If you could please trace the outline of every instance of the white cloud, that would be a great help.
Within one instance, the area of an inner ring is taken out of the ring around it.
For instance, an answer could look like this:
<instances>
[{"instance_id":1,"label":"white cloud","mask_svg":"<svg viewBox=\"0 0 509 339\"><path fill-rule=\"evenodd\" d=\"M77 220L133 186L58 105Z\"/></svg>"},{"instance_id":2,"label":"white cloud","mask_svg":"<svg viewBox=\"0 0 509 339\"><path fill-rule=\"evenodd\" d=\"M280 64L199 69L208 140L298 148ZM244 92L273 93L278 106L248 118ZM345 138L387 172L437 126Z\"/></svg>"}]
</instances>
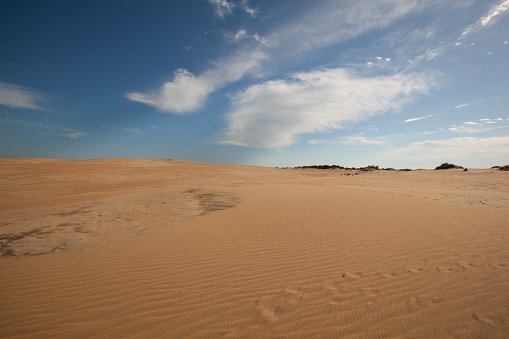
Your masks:
<instances>
[{"instance_id":1,"label":"white cloud","mask_svg":"<svg viewBox=\"0 0 509 339\"><path fill-rule=\"evenodd\" d=\"M298 62L305 59L310 52L315 53L320 49L354 38L371 30L388 26L398 19L432 4L413 0L409 1L387 0L374 1L368 0L343 2L335 1L324 1L316 6L311 6L299 16L293 17L292 20L278 26L276 30L264 37L241 30L231 37L238 40L250 38L252 43L241 44L233 54L210 64L214 66L202 74L194 74L182 69L176 71L174 80L166 83L158 90L127 93L126 97L131 100L143 103L157 108L161 111L182 114L199 109L210 94L229 83L234 82L247 75L259 76L262 64L264 75L277 73L281 66L288 67L287 61ZM222 18L239 8L252 15L257 11L248 6L247 1L206 0L213 5L217 15ZM275 61L269 65L265 62L269 60ZM385 58L386 63L391 58Z\"/></svg>"},{"instance_id":2,"label":"white cloud","mask_svg":"<svg viewBox=\"0 0 509 339\"><path fill-rule=\"evenodd\" d=\"M396 20L421 9L425 6L432 5L414 0L405 1L389 0L372 1L368 0L359 0L355 1L330 1L322 2L320 6L315 6L311 8L302 16L282 27L273 36L279 39L282 46L290 52L309 50L349 40L373 29L387 27Z\"/></svg>"},{"instance_id":3,"label":"white cloud","mask_svg":"<svg viewBox=\"0 0 509 339\"><path fill-rule=\"evenodd\" d=\"M341 137L333 139L312 139L307 142L310 144L334 144L355 145L384 145L385 142L375 139L371 139L361 136L349 136L347 137Z\"/></svg>"},{"instance_id":4,"label":"white cloud","mask_svg":"<svg viewBox=\"0 0 509 339\"><path fill-rule=\"evenodd\" d=\"M242 29L243 30L239 30L234 36L233 39L236 41L238 41L245 37L247 34L246 30Z\"/></svg>"},{"instance_id":5,"label":"white cloud","mask_svg":"<svg viewBox=\"0 0 509 339\"><path fill-rule=\"evenodd\" d=\"M404 121L406 123L420 120L428 118L433 116L433 114L431 115L429 115L421 117L408 119Z\"/></svg>"},{"instance_id":6,"label":"white cloud","mask_svg":"<svg viewBox=\"0 0 509 339\"><path fill-rule=\"evenodd\" d=\"M473 103L467 103L463 104L460 104L455 106L454 108L459 109L466 107L471 105Z\"/></svg>"},{"instance_id":7,"label":"white cloud","mask_svg":"<svg viewBox=\"0 0 509 339\"><path fill-rule=\"evenodd\" d=\"M509 0L503 0L498 4L491 7L487 14L479 19L476 23L469 26L464 30L460 37L462 38L469 34L478 30L492 22L494 18L508 10L509 10Z\"/></svg>"},{"instance_id":8,"label":"white cloud","mask_svg":"<svg viewBox=\"0 0 509 339\"><path fill-rule=\"evenodd\" d=\"M233 110L227 117L227 127L223 132L222 143L249 147L272 148L280 148L296 143L298 135L342 128L347 124L359 121L392 110L397 110L413 98L414 94L426 92L435 85L433 79L415 73L406 75L398 79L390 77L360 78L344 69L327 69L327 70L293 74L289 80L276 80L249 87L232 98Z\"/></svg>"},{"instance_id":9,"label":"white cloud","mask_svg":"<svg viewBox=\"0 0 509 339\"><path fill-rule=\"evenodd\" d=\"M443 132L466 133L470 134L475 133L484 133L502 129L506 129L509 128L509 124L505 123L504 119L500 118L493 119L489 118L483 118L478 120L480 122L469 121L465 122L460 125L453 125L447 129L439 128L435 131L426 131L420 134L434 134Z\"/></svg>"},{"instance_id":10,"label":"white cloud","mask_svg":"<svg viewBox=\"0 0 509 339\"><path fill-rule=\"evenodd\" d=\"M261 44L267 47L270 47L270 42L266 39L258 35L257 33L253 34L248 34L248 32L244 29L239 29L235 34L228 32L224 33L225 38L233 42L238 42L245 39L253 39L260 43Z\"/></svg>"},{"instance_id":11,"label":"white cloud","mask_svg":"<svg viewBox=\"0 0 509 339\"><path fill-rule=\"evenodd\" d=\"M242 0L237 4L232 1L222 0L206 0L214 6L214 11L217 16L222 19L226 16L233 14L233 9L238 8L255 18L258 13L258 9L250 7L247 0Z\"/></svg>"},{"instance_id":12,"label":"white cloud","mask_svg":"<svg viewBox=\"0 0 509 339\"><path fill-rule=\"evenodd\" d=\"M443 140L429 140L413 143L406 147L385 152L381 156L385 158L425 159L436 159L438 158L445 159L464 158L477 158L500 157L506 157L509 153L509 136L503 137L479 138L471 137L455 138Z\"/></svg>"},{"instance_id":13,"label":"white cloud","mask_svg":"<svg viewBox=\"0 0 509 339\"><path fill-rule=\"evenodd\" d=\"M214 84L206 79L196 77L185 69L180 69L175 72L174 81L165 83L159 90L148 93L143 93L133 92L126 95L128 99L146 104L157 108L163 111L182 113L199 108L208 94L214 90Z\"/></svg>"},{"instance_id":14,"label":"white cloud","mask_svg":"<svg viewBox=\"0 0 509 339\"><path fill-rule=\"evenodd\" d=\"M268 60L278 60L273 64L265 65L264 72L273 72L288 60L296 61L296 57L306 58L305 51L312 51L351 39L372 29L388 26L396 20L425 6L415 0L410 1L382 0L374 2L367 0L350 2L325 1L318 6L314 6L308 11L288 22L279 26L277 30L263 37L256 34L250 35L242 29L233 36L237 40L251 38L254 43L241 45L231 56L212 63L213 67L201 74L196 75L182 69L176 71L174 80L166 83L159 89L151 91L132 92L125 95L129 99L155 107L162 111L181 114L199 109L209 94L249 74L258 75L255 71L259 71L261 64ZM222 18L233 13L234 8L239 8L252 15L256 13L245 0L238 2L223 0L208 0L214 7L216 15Z\"/></svg>"},{"instance_id":15,"label":"white cloud","mask_svg":"<svg viewBox=\"0 0 509 339\"><path fill-rule=\"evenodd\" d=\"M38 105L42 102L47 101L48 96L44 94L29 88L21 86L0 82L0 104L12 108L23 108L40 110L44 109Z\"/></svg>"},{"instance_id":16,"label":"white cloud","mask_svg":"<svg viewBox=\"0 0 509 339\"><path fill-rule=\"evenodd\" d=\"M256 17L256 16L258 13L259 12L258 9L250 7L248 4L248 0L242 0L240 4L242 9L243 10L247 13L251 15L252 17Z\"/></svg>"},{"instance_id":17,"label":"white cloud","mask_svg":"<svg viewBox=\"0 0 509 339\"><path fill-rule=\"evenodd\" d=\"M63 135L69 138L74 139L80 137L88 135L86 134L88 133L80 132L73 132L69 133L66 133Z\"/></svg>"},{"instance_id":18,"label":"white cloud","mask_svg":"<svg viewBox=\"0 0 509 339\"><path fill-rule=\"evenodd\" d=\"M494 121L491 119L481 119L480 122L465 122L461 125L457 126L453 124L448 130L452 132L459 133L482 133L496 130L501 129L508 128L509 126L502 124L498 124L498 121ZM490 124L487 126L483 125L485 124ZM495 124L498 126L493 126Z\"/></svg>"},{"instance_id":19,"label":"white cloud","mask_svg":"<svg viewBox=\"0 0 509 339\"><path fill-rule=\"evenodd\" d=\"M246 74L253 72L260 66L261 61L267 57L264 54L256 50L239 53L232 58L224 59L216 63L214 68L206 72L199 76L196 76L184 69L180 69L176 71L173 81L164 83L160 89L144 93L138 92L127 93L126 96L130 100L142 103L155 107L163 112L179 114L184 114L201 108L205 100L210 93L222 87L228 83L233 82L238 80Z\"/></svg>"},{"instance_id":20,"label":"white cloud","mask_svg":"<svg viewBox=\"0 0 509 339\"><path fill-rule=\"evenodd\" d=\"M509 0L504 0L506 1L503 1L499 4L492 7L486 16L482 17L479 22L481 26L486 26L493 18L506 11L509 9Z\"/></svg>"},{"instance_id":21,"label":"white cloud","mask_svg":"<svg viewBox=\"0 0 509 339\"><path fill-rule=\"evenodd\" d=\"M127 129L123 129L123 131L127 132L133 135L137 135L142 133L142 130L133 128L125 128Z\"/></svg>"},{"instance_id":22,"label":"white cloud","mask_svg":"<svg viewBox=\"0 0 509 339\"><path fill-rule=\"evenodd\" d=\"M223 18L227 15L228 15L232 14L235 4L226 0L206 0L214 6L215 13L219 18Z\"/></svg>"}]
</instances>

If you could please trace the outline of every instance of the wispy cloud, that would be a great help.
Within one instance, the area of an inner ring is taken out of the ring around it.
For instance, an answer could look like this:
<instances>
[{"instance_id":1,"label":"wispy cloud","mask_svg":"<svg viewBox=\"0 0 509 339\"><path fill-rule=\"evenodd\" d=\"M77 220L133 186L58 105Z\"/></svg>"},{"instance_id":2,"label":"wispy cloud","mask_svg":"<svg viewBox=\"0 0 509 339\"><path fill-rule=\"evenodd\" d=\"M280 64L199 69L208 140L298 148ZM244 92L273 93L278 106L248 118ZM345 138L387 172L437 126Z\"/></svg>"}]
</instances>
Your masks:
<instances>
[{"instance_id":1,"label":"wispy cloud","mask_svg":"<svg viewBox=\"0 0 509 339\"><path fill-rule=\"evenodd\" d=\"M254 34L249 34L245 29L241 29L236 32L237 33L225 32L224 34L225 38L233 42L238 42L242 40L249 39L253 39L260 43L261 44L267 47L270 47L270 42L256 33Z\"/></svg>"},{"instance_id":2,"label":"wispy cloud","mask_svg":"<svg viewBox=\"0 0 509 339\"><path fill-rule=\"evenodd\" d=\"M262 61L266 59L266 55L256 50L250 50L242 51L235 55L217 62L215 67L199 76L196 76L187 70L183 69L178 69L175 73L173 81L167 82L159 89L146 92L132 92L126 94L126 98L138 102L143 103L156 108L165 113L184 114L194 111L202 107L208 95L212 92L224 86L229 83L237 81L246 74L254 72L259 68Z\"/></svg>"},{"instance_id":3,"label":"wispy cloud","mask_svg":"<svg viewBox=\"0 0 509 339\"><path fill-rule=\"evenodd\" d=\"M463 104L459 104L453 107L456 109L461 109L469 106L479 104L488 101L497 101L500 99L498 98L491 98L487 99L480 99L475 101L469 102Z\"/></svg>"},{"instance_id":4,"label":"wispy cloud","mask_svg":"<svg viewBox=\"0 0 509 339\"><path fill-rule=\"evenodd\" d=\"M202 107L208 95L229 83L234 82L247 75L258 75L263 64L265 72L277 72L278 68L285 64L285 60L295 60L296 56L304 58L307 52L315 51L354 38L370 30L387 26L396 20L423 7L415 1L404 2L393 0L386 0L374 2L367 0L361 0L352 2L325 1L291 21L281 25L274 31L265 36L249 34L243 29L232 35L233 40L252 38L254 44L244 44L230 56L213 63L213 67L201 74L195 75L184 69L177 70L173 81L167 82L158 90L126 93L126 97L131 100L146 104L157 108L163 112L182 114L194 111ZM223 17L231 13L238 3L224 0L206 0L213 4L218 16ZM247 1L241 1L239 6L248 12ZM277 61L267 66L267 61ZM388 62L390 58L385 58L384 62Z\"/></svg>"},{"instance_id":5,"label":"wispy cloud","mask_svg":"<svg viewBox=\"0 0 509 339\"><path fill-rule=\"evenodd\" d=\"M71 133L66 133L63 135L69 138L74 139L75 139L80 137L88 135L86 134L88 133L80 132L69 132Z\"/></svg>"},{"instance_id":6,"label":"wispy cloud","mask_svg":"<svg viewBox=\"0 0 509 339\"><path fill-rule=\"evenodd\" d=\"M509 0L504 0L497 4L491 7L487 14L482 17L475 23L467 27L462 33L460 37L462 38L473 32L477 31L487 25L491 23L496 17L505 12L509 9Z\"/></svg>"},{"instance_id":7,"label":"wispy cloud","mask_svg":"<svg viewBox=\"0 0 509 339\"><path fill-rule=\"evenodd\" d=\"M363 78L350 74L347 70L338 68L291 75L291 79L270 81L250 87L232 98L233 110L227 117L228 126L223 133L222 143L249 147L270 148L280 148L296 143L298 135L342 128L347 124L359 121L392 110L398 110L416 94L425 93L436 84L433 79L419 74L410 74L400 78L386 77Z\"/></svg>"},{"instance_id":8,"label":"wispy cloud","mask_svg":"<svg viewBox=\"0 0 509 339\"><path fill-rule=\"evenodd\" d=\"M425 116L422 117L414 118L412 118L408 119L404 121L406 123L420 120L428 118L433 116L433 114Z\"/></svg>"},{"instance_id":9,"label":"wispy cloud","mask_svg":"<svg viewBox=\"0 0 509 339\"><path fill-rule=\"evenodd\" d=\"M256 17L259 12L260 11L256 8L251 7L248 3L248 0L241 0L240 5L241 9L245 12L252 16L252 17Z\"/></svg>"},{"instance_id":10,"label":"wispy cloud","mask_svg":"<svg viewBox=\"0 0 509 339\"><path fill-rule=\"evenodd\" d=\"M232 14L235 4L232 2L225 0L206 0L214 6L214 10L216 15L221 19L228 15Z\"/></svg>"},{"instance_id":11,"label":"wispy cloud","mask_svg":"<svg viewBox=\"0 0 509 339\"><path fill-rule=\"evenodd\" d=\"M9 118L7 119L0 119L0 124L6 125L23 126L28 127L32 127L40 129L53 131L53 133L62 136L73 139L89 135L87 133L79 131L62 124L52 124L47 122L43 123L27 121L28 120L16 119Z\"/></svg>"},{"instance_id":12,"label":"wispy cloud","mask_svg":"<svg viewBox=\"0 0 509 339\"><path fill-rule=\"evenodd\" d=\"M467 107L471 105L473 103L463 103L465 104L460 104L455 106L454 108L459 109Z\"/></svg>"},{"instance_id":13,"label":"wispy cloud","mask_svg":"<svg viewBox=\"0 0 509 339\"><path fill-rule=\"evenodd\" d=\"M229 84L248 76L258 77L278 74L280 70L289 67L287 63L304 61L312 52L314 56L323 49L355 38L372 30L387 27L404 17L423 10L438 7L468 6L462 3L452 4L439 1L409 1L383 0L374 2L369 0L357 1L322 1L263 36L250 33L245 29L240 29L233 33L228 33L227 38L234 42L241 42L232 54L210 63L212 67L199 74L194 74L185 69L176 70L174 79L153 90L136 91L126 94L127 98L156 108L161 112L179 114L186 114L202 108L209 95ZM449 37L447 41L437 41L439 35L432 29L420 29L402 36L399 31L386 40L387 48L394 46L404 46L405 48L395 47L395 55L373 54L370 64L362 63L362 68L384 72L376 74L399 73L392 79L385 78L389 83L416 69L419 64L434 59L445 49L454 45L459 36ZM237 136L237 132L247 129L252 130L257 127L241 126L239 120L242 111L259 103L253 93L273 98L279 87L289 91L298 90L302 84L296 84L294 80L276 79L256 86L250 87L235 96L233 111L228 118L224 142L242 145L259 145L256 147L281 147L267 145L287 145L293 143L295 136L304 133L335 128L337 121L352 121L356 119L344 119L345 113L338 114L341 118L320 119L318 123L310 123L308 128L295 127L300 125L302 118L296 119L293 132L288 132L287 137L278 141L257 141ZM248 12L247 1L206 0L213 5L218 16L223 17L232 14L234 9L241 9ZM484 26L505 9L504 5L489 12L481 22ZM249 113L243 113L245 117L250 116L259 128L261 120L268 121L268 117L261 113L259 118L253 118ZM409 51L414 51L413 46L420 46L413 57ZM316 102L308 102L309 107L321 106ZM280 116L280 110L275 110L280 120L286 120ZM362 112L373 112L373 108L367 108ZM370 114L359 114L363 119ZM401 39L411 41L402 44ZM381 99L390 102L395 102L388 99ZM297 114L300 118L306 114ZM289 121L285 125L293 125ZM303 109L296 107L298 112ZM323 120L329 121L322 125ZM364 105L358 102L359 107ZM279 106L285 106L275 102Z\"/></svg>"},{"instance_id":14,"label":"wispy cloud","mask_svg":"<svg viewBox=\"0 0 509 339\"><path fill-rule=\"evenodd\" d=\"M503 137L480 138L472 137L454 138L443 140L429 140L413 143L406 147L393 150L382 153L381 157L386 158L424 159L436 159L437 157L446 159L467 158L478 158L501 157L509 155L509 136Z\"/></svg>"},{"instance_id":15,"label":"wispy cloud","mask_svg":"<svg viewBox=\"0 0 509 339\"><path fill-rule=\"evenodd\" d=\"M133 135L138 135L142 133L142 130L134 128L127 128L125 129L121 129L124 131L129 133Z\"/></svg>"},{"instance_id":16,"label":"wispy cloud","mask_svg":"<svg viewBox=\"0 0 509 339\"><path fill-rule=\"evenodd\" d=\"M22 108L38 110L44 109L39 105L48 100L48 95L42 93L33 89L17 85L0 82L0 104L12 108Z\"/></svg>"},{"instance_id":17,"label":"wispy cloud","mask_svg":"<svg viewBox=\"0 0 509 339\"><path fill-rule=\"evenodd\" d=\"M420 133L425 135L450 132L460 134L484 133L509 128L509 119L497 118L482 118L477 121L468 121L461 124L456 125L454 124L447 128L440 128L434 131L427 131Z\"/></svg>"},{"instance_id":18,"label":"wispy cloud","mask_svg":"<svg viewBox=\"0 0 509 339\"><path fill-rule=\"evenodd\" d=\"M216 16L222 19L226 16L232 15L235 8L238 8L252 17L256 17L258 13L258 9L252 7L248 4L248 0L242 0L238 2L223 0L205 0L210 3L214 6L214 11Z\"/></svg>"},{"instance_id":19,"label":"wispy cloud","mask_svg":"<svg viewBox=\"0 0 509 339\"><path fill-rule=\"evenodd\" d=\"M480 121L478 122L467 121L460 125L453 125L447 130L456 133L483 133L505 128L509 128L509 125L502 120L494 119L480 119Z\"/></svg>"},{"instance_id":20,"label":"wispy cloud","mask_svg":"<svg viewBox=\"0 0 509 339\"><path fill-rule=\"evenodd\" d=\"M361 136L348 136L346 137L340 137L332 139L312 139L307 142L310 144L315 144L313 145L322 144L333 144L356 145L383 145L386 143L383 141L378 139L368 138Z\"/></svg>"}]
</instances>

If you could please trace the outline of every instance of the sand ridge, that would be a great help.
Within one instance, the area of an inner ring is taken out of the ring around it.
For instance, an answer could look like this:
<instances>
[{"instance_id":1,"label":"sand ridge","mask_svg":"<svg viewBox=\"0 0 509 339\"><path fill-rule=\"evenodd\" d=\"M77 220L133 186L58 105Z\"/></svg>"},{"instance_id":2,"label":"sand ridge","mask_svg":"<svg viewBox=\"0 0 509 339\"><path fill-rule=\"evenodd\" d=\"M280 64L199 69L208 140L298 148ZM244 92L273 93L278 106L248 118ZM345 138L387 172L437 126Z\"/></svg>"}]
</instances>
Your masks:
<instances>
[{"instance_id":1,"label":"sand ridge","mask_svg":"<svg viewBox=\"0 0 509 339\"><path fill-rule=\"evenodd\" d=\"M86 224L102 245L53 249L36 256L21 251L0 258L3 275L0 284L0 336L5 337L161 337L405 337L420 338L443 337L504 337L509 331L509 219L507 174L490 170L386 172L352 175L339 171L311 171L234 166L217 166L169 161L117 159L76 162L47 160L61 171L49 189L47 164L45 160L7 160L1 161L2 199L9 206L1 211L2 221L16 221L0 229L23 224L24 232L33 231L39 221L55 229L54 234L66 234L59 223L68 223L76 227ZM31 196L8 190L24 181L33 183L25 188L38 192ZM76 198L69 203L46 203L63 196ZM49 241L40 234L39 243L32 243L32 250ZM114 228L114 217L123 218L122 227ZM69 240L91 233L70 232ZM25 161L29 162L30 174L23 170ZM85 166L89 177L80 176ZM484 199L489 203L473 203Z\"/></svg>"}]
</instances>

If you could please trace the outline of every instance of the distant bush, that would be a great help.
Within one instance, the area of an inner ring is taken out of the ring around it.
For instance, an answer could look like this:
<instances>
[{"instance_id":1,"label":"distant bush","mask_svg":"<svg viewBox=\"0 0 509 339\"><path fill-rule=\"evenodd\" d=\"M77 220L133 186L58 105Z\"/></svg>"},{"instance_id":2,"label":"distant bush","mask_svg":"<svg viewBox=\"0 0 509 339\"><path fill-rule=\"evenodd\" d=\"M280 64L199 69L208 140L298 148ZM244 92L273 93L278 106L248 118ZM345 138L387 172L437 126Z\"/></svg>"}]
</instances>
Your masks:
<instances>
[{"instance_id":1,"label":"distant bush","mask_svg":"<svg viewBox=\"0 0 509 339\"><path fill-rule=\"evenodd\" d=\"M363 171L368 171L379 170L379 167L374 165L370 165L366 167L362 167L358 170Z\"/></svg>"},{"instance_id":2,"label":"distant bush","mask_svg":"<svg viewBox=\"0 0 509 339\"><path fill-rule=\"evenodd\" d=\"M324 169L328 170L341 169L349 169L342 166L334 165L312 165L310 166L302 166L296 167L294 168L306 169L310 168L315 169Z\"/></svg>"},{"instance_id":3,"label":"distant bush","mask_svg":"<svg viewBox=\"0 0 509 339\"><path fill-rule=\"evenodd\" d=\"M501 166L500 165L499 170L504 171L509 171L509 165L503 165L505 166Z\"/></svg>"},{"instance_id":4,"label":"distant bush","mask_svg":"<svg viewBox=\"0 0 509 339\"><path fill-rule=\"evenodd\" d=\"M340 169L343 170L356 170L362 172L366 172L379 170L386 171L395 171L395 169L393 168L379 168L379 166L373 165L368 165L370 166L355 168L357 167L347 167L336 165L309 165L307 166L303 166L293 167L296 169L313 169L334 170ZM410 169L404 169L402 170L406 170L410 171Z\"/></svg>"},{"instance_id":5,"label":"distant bush","mask_svg":"<svg viewBox=\"0 0 509 339\"><path fill-rule=\"evenodd\" d=\"M459 169L463 169L463 167L452 164L445 162L447 163L442 163L441 165L436 167L435 170L450 169L454 169L452 168Z\"/></svg>"}]
</instances>

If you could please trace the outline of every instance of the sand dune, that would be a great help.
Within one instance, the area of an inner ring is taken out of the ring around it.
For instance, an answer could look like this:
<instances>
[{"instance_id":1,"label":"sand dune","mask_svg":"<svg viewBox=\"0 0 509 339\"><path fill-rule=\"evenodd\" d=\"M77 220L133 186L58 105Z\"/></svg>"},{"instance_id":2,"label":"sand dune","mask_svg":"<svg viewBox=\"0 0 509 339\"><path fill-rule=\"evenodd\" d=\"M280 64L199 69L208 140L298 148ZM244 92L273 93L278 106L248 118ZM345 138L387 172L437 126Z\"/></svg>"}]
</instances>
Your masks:
<instances>
[{"instance_id":1,"label":"sand dune","mask_svg":"<svg viewBox=\"0 0 509 339\"><path fill-rule=\"evenodd\" d=\"M459 170L395 172L377 171L369 172L280 169L240 166L217 166L170 160L107 159L80 161L37 159L0 159L0 270L0 337L310 337L505 338L509 332L509 173L493 170Z\"/></svg>"}]
</instances>

